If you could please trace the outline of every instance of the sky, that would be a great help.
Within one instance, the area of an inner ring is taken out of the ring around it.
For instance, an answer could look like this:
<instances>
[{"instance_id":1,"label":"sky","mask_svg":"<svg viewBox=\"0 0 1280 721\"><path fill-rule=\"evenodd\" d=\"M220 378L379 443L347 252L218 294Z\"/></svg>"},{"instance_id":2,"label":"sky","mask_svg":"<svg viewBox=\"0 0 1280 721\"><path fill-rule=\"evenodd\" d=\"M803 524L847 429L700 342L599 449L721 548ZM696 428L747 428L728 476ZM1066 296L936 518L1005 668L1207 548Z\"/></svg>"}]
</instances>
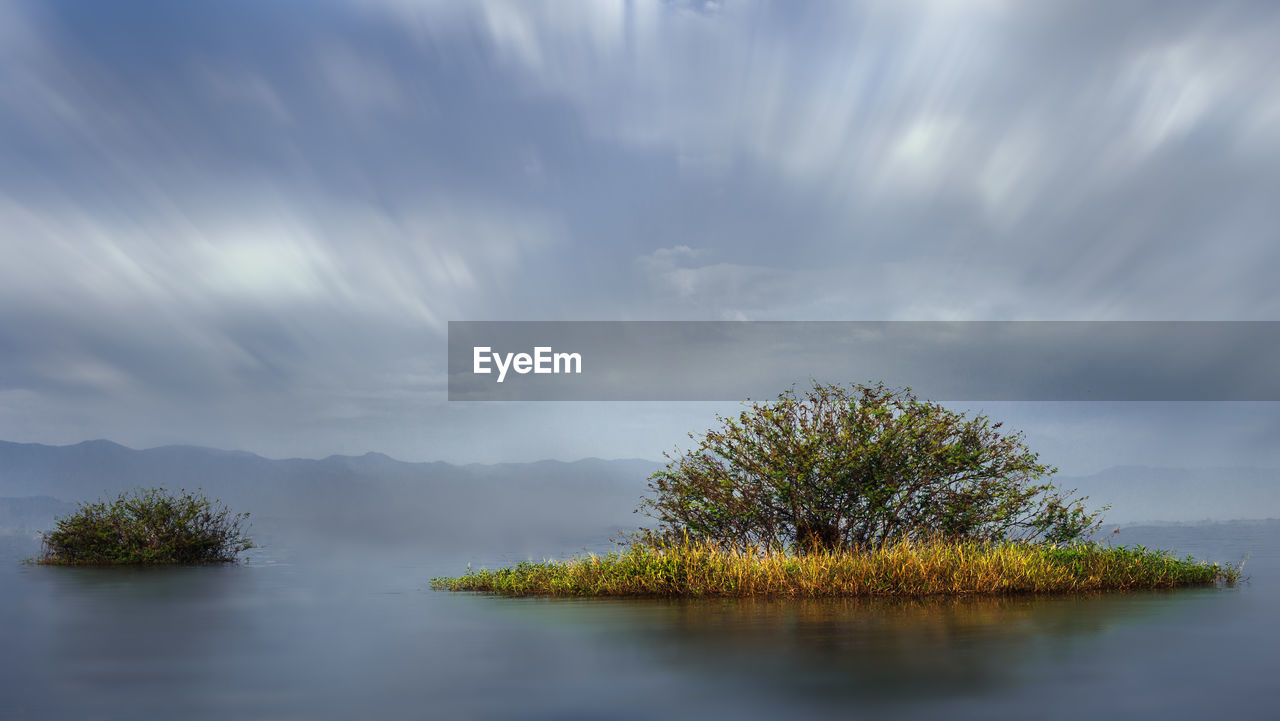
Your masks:
<instances>
[{"instance_id":1,"label":"sky","mask_svg":"<svg viewBox=\"0 0 1280 721\"><path fill-rule=\"evenodd\" d=\"M180 2L96 3L43 1L0 3L0 439L61 444L102 437L136 447L183 443L248 450L276 458L380 451L405 460L505 461L594 456L656 458L736 405L720 403L449 403L446 390L446 322L455 320L1280 320L1280 44L1280 6L1270 2L916 0L816 2ZM1113 464L1280 466L1280 411L1274 403L998 403L979 408L1026 430L1029 443L1062 468L1086 473Z\"/></svg>"}]
</instances>

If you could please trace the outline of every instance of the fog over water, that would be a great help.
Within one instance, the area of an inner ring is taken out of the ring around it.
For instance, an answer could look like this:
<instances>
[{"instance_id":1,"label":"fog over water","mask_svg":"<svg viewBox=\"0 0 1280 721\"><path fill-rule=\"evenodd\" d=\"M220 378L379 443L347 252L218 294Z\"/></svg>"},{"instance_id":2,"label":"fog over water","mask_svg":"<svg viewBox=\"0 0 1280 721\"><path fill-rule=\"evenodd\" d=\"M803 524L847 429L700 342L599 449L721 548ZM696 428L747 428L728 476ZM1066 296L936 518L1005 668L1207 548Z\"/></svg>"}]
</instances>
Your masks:
<instances>
[{"instance_id":1,"label":"fog over water","mask_svg":"<svg viewBox=\"0 0 1280 721\"><path fill-rule=\"evenodd\" d=\"M726 713L739 717L991 718L1020 716L1193 718L1221 712L1240 718L1269 718L1273 670L1280 667L1280 626L1272 613L1280 594L1280 520L1144 525L1122 521L1107 543L1144 545L1244 567L1251 579L1238 587L1051 597L843 600L513 600L429 590L431 577L616 548L612 540L644 519L630 514L654 463L594 461L461 467L403 463L377 456L281 461L199 447L132 450L105 441L66 447L0 445L7 490L25 495L0 499L0 621L5 640L0 686L0 718L171 719L282 718L343 719L367 715L415 718L693 718ZM241 565L190 568L54 568L19 564L39 551L37 534L79 500L164 477L201 487L251 515L252 532L259 544ZM1121 508L1149 515L1190 507L1178 517L1197 519L1242 508L1258 517L1274 506L1274 472L1204 475L1119 467L1089 480ZM1234 508L1222 492L1217 506L1195 506L1207 480L1240 494Z\"/></svg>"},{"instance_id":2,"label":"fog over water","mask_svg":"<svg viewBox=\"0 0 1280 721\"><path fill-rule=\"evenodd\" d=\"M395 542L258 522L259 548L246 564L226 567L151 569L33 567L16 563L39 548L30 536L0 536L0 615L5 637L0 718L287 718L342 719L368 715L410 718L694 718L727 713L737 717L990 718L994 716L1196 718L1220 712L1247 719L1270 717L1274 670L1280 662L1280 626L1272 613L1280 593L1280 525L1266 521L1125 528L1122 539L1223 561L1247 560L1251 581L1237 588L1051 597L808 601L512 600L428 590L429 577L527 559L609 549L608 536L564 533L534 540L541 554L496 540L440 538L429 524Z\"/></svg>"}]
</instances>

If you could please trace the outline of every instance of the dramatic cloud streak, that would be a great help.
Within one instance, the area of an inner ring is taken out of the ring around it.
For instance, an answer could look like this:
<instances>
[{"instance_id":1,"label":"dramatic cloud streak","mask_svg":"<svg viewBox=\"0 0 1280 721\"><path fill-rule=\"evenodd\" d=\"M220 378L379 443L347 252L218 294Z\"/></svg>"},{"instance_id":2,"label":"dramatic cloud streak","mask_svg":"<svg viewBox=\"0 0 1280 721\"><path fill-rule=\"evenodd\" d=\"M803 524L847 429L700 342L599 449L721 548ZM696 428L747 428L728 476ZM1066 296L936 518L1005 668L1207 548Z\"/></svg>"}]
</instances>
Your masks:
<instances>
[{"instance_id":1,"label":"dramatic cloud streak","mask_svg":"<svg viewBox=\"0 0 1280 721\"><path fill-rule=\"evenodd\" d=\"M444 321L489 319L937 319L1276 320L1280 173L1280 11L1266 3L946 2L721 3L485 2L463 4L401 1L307 6L133 4L127 7L50 2L8 3L0 13L0 438L59 442L106 435L128 443L199 442L280 454L379 449L413 459L649 454L680 438L708 408L469 408L445 404ZM494 432L530 424L542 429L510 449L493 449ZM607 428L617 413L639 413L644 421Z\"/></svg>"}]
</instances>

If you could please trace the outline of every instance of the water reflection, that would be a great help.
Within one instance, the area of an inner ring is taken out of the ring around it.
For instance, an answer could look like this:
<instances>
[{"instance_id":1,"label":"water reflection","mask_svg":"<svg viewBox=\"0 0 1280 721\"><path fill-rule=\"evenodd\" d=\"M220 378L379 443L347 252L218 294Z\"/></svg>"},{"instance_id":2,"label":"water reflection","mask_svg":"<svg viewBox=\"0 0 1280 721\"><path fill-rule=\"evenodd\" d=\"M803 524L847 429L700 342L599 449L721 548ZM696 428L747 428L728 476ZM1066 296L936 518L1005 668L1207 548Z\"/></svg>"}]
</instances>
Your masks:
<instances>
[{"instance_id":1,"label":"water reflection","mask_svg":"<svg viewBox=\"0 0 1280 721\"><path fill-rule=\"evenodd\" d=\"M1193 613L1196 605L1222 598L1217 589L1189 590L1120 594L899 599L518 600L488 599L498 613L520 617L524 623L547 627L565 626L588 627L616 644L625 644L650 655L655 663L700 677L738 685L756 694L763 690L809 706L850 700L872 704L989 695L1033 682L1031 669L1045 664L1088 663L1087 652L1097 637L1134 626L1176 623L1180 614Z\"/></svg>"}]
</instances>

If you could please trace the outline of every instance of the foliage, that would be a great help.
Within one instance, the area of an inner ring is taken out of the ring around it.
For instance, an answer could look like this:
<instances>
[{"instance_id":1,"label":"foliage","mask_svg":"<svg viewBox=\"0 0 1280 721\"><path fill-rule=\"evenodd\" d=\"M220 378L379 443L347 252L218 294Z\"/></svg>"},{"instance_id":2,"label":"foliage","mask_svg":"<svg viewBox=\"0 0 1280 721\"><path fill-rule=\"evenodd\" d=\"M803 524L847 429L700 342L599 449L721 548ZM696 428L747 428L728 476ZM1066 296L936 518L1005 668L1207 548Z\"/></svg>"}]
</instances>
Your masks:
<instances>
[{"instance_id":1,"label":"foliage","mask_svg":"<svg viewBox=\"0 0 1280 721\"><path fill-rule=\"evenodd\" d=\"M76 512L57 520L56 529L43 535L44 554L38 563L57 565L140 565L233 562L239 553L253 547L252 541L241 529L249 513L233 514L218 502L183 490L175 495L163 489L139 489L119 496L112 502L82 503Z\"/></svg>"},{"instance_id":2,"label":"foliage","mask_svg":"<svg viewBox=\"0 0 1280 721\"><path fill-rule=\"evenodd\" d=\"M900 540L871 551L818 550L803 554L682 539L675 542L637 542L617 554L580 557L566 561L526 562L509 569L471 571L458 578L433 578L433 589L488 592L511 596L812 597L1048 593L1144 589L1220 583L1233 586L1240 578L1239 568L1199 562L1144 548L1114 548L1093 544L1057 545L1019 542Z\"/></svg>"},{"instance_id":3,"label":"foliage","mask_svg":"<svg viewBox=\"0 0 1280 721\"><path fill-rule=\"evenodd\" d=\"M1074 541L1097 529L1099 514L1084 511L1083 498L1072 500L1050 483L1038 481L1055 472L1024 445L1022 433L1004 434L985 414L970 418L931 402L918 400L908 389L896 393L883 385L842 387L815 383L808 391L785 390L775 402L753 403L736 418L716 417L721 426L708 431L693 450L676 458L649 479L651 495L642 502L642 509L661 523L658 535L671 539L684 536L745 546L788 547L803 549L874 549L906 539Z\"/></svg>"}]
</instances>

